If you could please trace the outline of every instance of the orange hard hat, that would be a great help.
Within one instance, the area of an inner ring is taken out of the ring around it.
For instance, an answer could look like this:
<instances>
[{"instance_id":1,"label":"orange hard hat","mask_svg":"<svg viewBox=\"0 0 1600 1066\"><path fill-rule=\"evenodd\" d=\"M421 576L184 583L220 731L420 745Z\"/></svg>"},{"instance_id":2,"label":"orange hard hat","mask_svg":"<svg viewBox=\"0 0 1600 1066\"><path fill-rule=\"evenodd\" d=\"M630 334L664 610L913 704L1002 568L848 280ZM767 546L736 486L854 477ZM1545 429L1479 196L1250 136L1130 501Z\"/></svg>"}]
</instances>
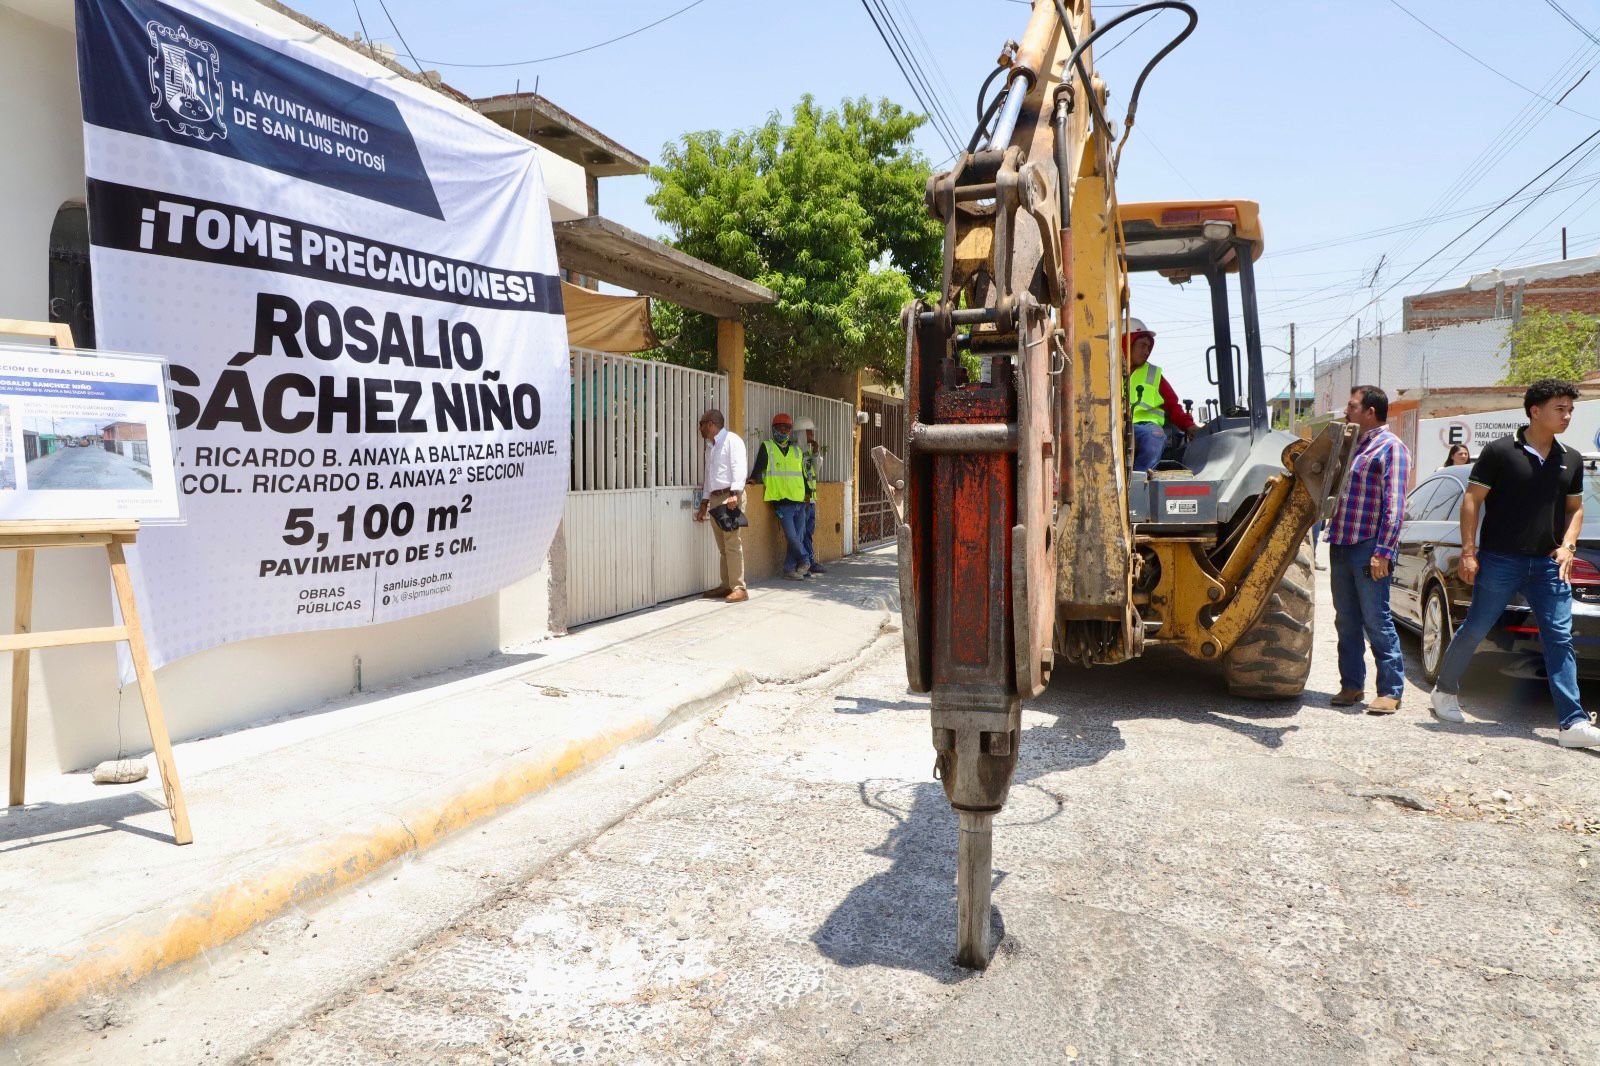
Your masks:
<instances>
[{"instance_id":1,"label":"orange hard hat","mask_svg":"<svg viewBox=\"0 0 1600 1066\"><path fill-rule=\"evenodd\" d=\"M781 412L774 415L771 421L771 425L787 425L792 427L793 421L790 415Z\"/></svg>"}]
</instances>

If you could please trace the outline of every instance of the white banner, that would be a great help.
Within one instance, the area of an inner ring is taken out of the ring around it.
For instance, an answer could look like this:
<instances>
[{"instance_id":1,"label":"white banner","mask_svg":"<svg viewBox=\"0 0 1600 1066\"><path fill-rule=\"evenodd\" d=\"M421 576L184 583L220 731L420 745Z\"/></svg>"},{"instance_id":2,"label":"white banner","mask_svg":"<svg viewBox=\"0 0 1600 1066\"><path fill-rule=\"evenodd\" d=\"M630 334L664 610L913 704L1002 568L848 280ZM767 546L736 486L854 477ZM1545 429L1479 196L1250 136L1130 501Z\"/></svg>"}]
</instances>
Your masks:
<instances>
[{"instance_id":1,"label":"white banner","mask_svg":"<svg viewBox=\"0 0 1600 1066\"><path fill-rule=\"evenodd\" d=\"M1465 444L1474 460L1492 440L1514 433L1529 422L1525 412L1519 407L1450 417L1421 419L1418 423L1415 460L1418 472L1418 480L1442 466L1452 445ZM1586 455L1600 452L1600 400L1576 402L1572 422L1561 438L1562 442Z\"/></svg>"},{"instance_id":2,"label":"white banner","mask_svg":"<svg viewBox=\"0 0 1600 1066\"><path fill-rule=\"evenodd\" d=\"M556 258L545 191L532 145L430 90L314 37L263 7L231 1L77 0L97 341L105 347L160 353L171 360L178 483L186 526L142 533L134 567L153 660L160 664L221 643L257 636L374 623L410 616L491 594L540 567L562 513L568 475L570 385Z\"/></svg>"}]
</instances>

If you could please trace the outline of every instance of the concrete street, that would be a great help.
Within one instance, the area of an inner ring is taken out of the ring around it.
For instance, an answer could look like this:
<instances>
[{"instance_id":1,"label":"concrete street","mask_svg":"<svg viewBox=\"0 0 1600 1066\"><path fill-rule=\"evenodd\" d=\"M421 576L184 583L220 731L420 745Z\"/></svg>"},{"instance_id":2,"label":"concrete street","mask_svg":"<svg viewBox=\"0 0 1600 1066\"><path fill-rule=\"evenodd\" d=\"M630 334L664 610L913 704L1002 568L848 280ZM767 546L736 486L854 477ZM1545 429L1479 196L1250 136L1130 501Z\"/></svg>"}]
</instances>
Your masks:
<instances>
[{"instance_id":1,"label":"concrete street","mask_svg":"<svg viewBox=\"0 0 1600 1066\"><path fill-rule=\"evenodd\" d=\"M132 460L98 446L64 448L28 462L25 466L30 489L147 489L152 485L148 469L135 464Z\"/></svg>"},{"instance_id":2,"label":"concrete street","mask_svg":"<svg viewBox=\"0 0 1600 1066\"><path fill-rule=\"evenodd\" d=\"M18 1061L187 1063L830 1062L1592 1063L1600 1059L1600 758L1555 747L1549 702L1539 686L1475 676L1464 694L1475 723L1447 729L1428 718L1420 689L1392 719L1326 707L1337 686L1325 575L1320 573L1317 662L1302 705L1232 702L1213 673L1160 653L1130 668L1067 672L1029 709L1017 781L995 831L996 924L1004 937L991 970L979 976L953 966L955 821L933 779L925 699L906 694L897 634L887 634L855 665L794 685L767 685L360 887L306 910L18 1045Z\"/></svg>"}]
</instances>

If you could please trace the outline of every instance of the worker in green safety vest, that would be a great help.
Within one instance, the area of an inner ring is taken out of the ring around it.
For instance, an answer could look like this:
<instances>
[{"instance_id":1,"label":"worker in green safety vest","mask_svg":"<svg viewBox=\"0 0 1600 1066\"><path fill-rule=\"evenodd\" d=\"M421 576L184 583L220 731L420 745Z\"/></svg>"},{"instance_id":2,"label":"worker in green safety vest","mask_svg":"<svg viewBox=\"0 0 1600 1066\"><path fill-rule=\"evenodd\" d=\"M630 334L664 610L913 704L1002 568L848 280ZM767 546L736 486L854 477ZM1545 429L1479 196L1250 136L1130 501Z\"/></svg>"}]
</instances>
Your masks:
<instances>
[{"instance_id":1,"label":"worker in green safety vest","mask_svg":"<svg viewBox=\"0 0 1600 1066\"><path fill-rule=\"evenodd\" d=\"M1183 408L1174 390L1157 365L1149 361L1156 335L1138 319L1129 319L1130 328L1122 340L1131 367L1127 380L1127 395L1132 414L1135 471L1150 471L1158 464L1167 442L1166 427L1169 421L1191 438L1196 434L1196 426L1191 416Z\"/></svg>"},{"instance_id":2,"label":"worker in green safety vest","mask_svg":"<svg viewBox=\"0 0 1600 1066\"><path fill-rule=\"evenodd\" d=\"M806 494L804 452L800 444L792 439L793 421L789 415L781 412L773 416L770 436L758 451L749 482L762 484L764 499L771 505L783 531L787 543L784 565L784 578L802 581L810 572L803 537Z\"/></svg>"},{"instance_id":3,"label":"worker in green safety vest","mask_svg":"<svg viewBox=\"0 0 1600 1066\"><path fill-rule=\"evenodd\" d=\"M814 422L808 418L803 418L796 424L795 433L802 446L804 457L804 480L806 492L805 511L802 526L802 537L809 577L827 572L816 557L814 542L817 519L817 487L819 480L822 457Z\"/></svg>"}]
</instances>

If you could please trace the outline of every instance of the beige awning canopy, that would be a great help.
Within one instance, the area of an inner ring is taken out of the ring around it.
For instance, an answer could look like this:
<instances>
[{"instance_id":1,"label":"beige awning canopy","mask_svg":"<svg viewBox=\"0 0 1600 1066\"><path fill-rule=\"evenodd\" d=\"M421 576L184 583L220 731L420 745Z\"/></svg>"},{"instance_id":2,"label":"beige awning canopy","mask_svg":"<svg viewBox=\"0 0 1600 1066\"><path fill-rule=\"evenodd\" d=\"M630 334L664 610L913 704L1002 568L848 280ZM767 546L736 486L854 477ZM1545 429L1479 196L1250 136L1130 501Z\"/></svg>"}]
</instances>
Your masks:
<instances>
[{"instance_id":1,"label":"beige awning canopy","mask_svg":"<svg viewBox=\"0 0 1600 1066\"><path fill-rule=\"evenodd\" d=\"M644 296L606 295L563 282L561 286L569 345L604 352L625 354L648 350L660 346L652 328L649 299Z\"/></svg>"},{"instance_id":2,"label":"beige awning canopy","mask_svg":"<svg viewBox=\"0 0 1600 1066\"><path fill-rule=\"evenodd\" d=\"M777 297L771 290L697 259L598 215L553 224L559 264L571 274L579 274L724 319L738 319L745 306L775 303Z\"/></svg>"}]
</instances>

